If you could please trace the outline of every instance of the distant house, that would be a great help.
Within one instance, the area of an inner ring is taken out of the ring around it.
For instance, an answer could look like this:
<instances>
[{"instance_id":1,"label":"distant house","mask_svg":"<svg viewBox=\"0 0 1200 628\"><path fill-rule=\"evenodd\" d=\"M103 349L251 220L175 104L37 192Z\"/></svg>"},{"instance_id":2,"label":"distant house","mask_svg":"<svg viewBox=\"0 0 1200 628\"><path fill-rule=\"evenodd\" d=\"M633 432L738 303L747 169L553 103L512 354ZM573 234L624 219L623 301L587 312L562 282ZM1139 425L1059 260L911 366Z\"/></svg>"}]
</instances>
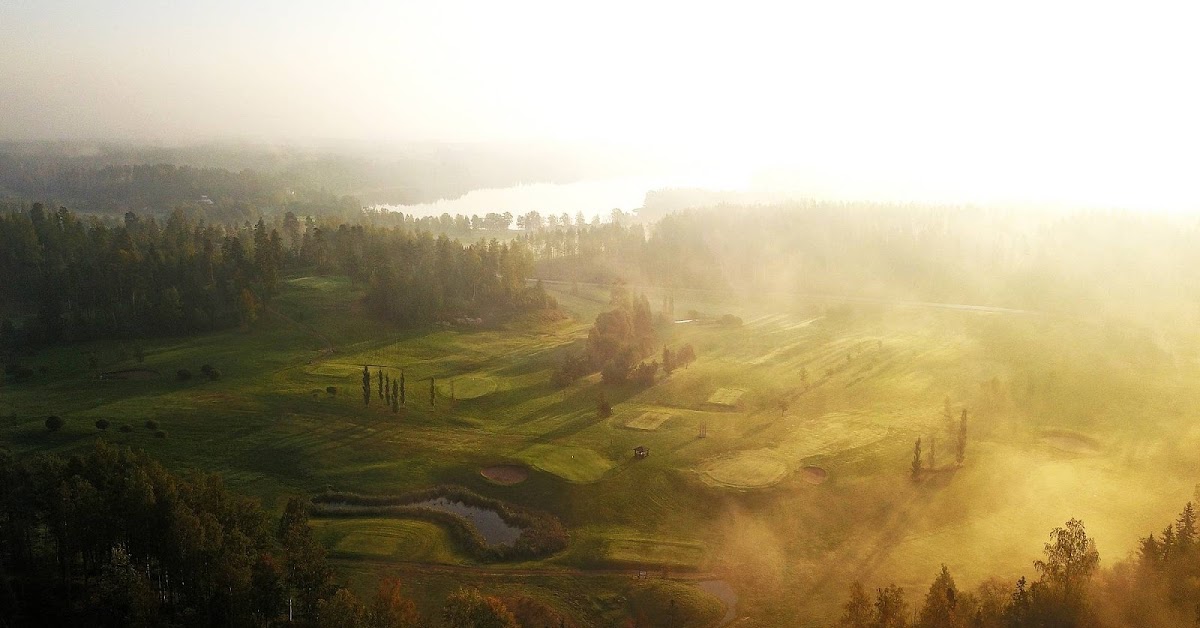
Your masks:
<instances>
[{"instance_id":1,"label":"distant house","mask_svg":"<svg viewBox=\"0 0 1200 628\"><path fill-rule=\"evenodd\" d=\"M635 458L642 459L646 458L649 453L649 449L643 446L639 446L634 448L634 452Z\"/></svg>"}]
</instances>

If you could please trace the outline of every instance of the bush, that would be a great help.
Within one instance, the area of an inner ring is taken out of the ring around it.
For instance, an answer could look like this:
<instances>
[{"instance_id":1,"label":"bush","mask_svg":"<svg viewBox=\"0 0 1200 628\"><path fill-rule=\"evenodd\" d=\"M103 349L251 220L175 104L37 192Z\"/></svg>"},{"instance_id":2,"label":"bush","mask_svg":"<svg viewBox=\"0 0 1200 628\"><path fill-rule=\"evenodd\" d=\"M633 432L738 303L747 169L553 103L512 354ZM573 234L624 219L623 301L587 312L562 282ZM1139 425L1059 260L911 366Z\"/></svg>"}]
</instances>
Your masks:
<instances>
[{"instance_id":1,"label":"bush","mask_svg":"<svg viewBox=\"0 0 1200 628\"><path fill-rule=\"evenodd\" d=\"M168 433L163 430L159 430L155 432L155 437L161 439L165 439L168 437Z\"/></svg>"},{"instance_id":2,"label":"bush","mask_svg":"<svg viewBox=\"0 0 1200 628\"><path fill-rule=\"evenodd\" d=\"M118 430L122 433L130 433L133 431L133 427L127 424L123 424Z\"/></svg>"},{"instance_id":3,"label":"bush","mask_svg":"<svg viewBox=\"0 0 1200 628\"><path fill-rule=\"evenodd\" d=\"M95 423L96 428L102 431L107 430L111 423L106 419L98 419Z\"/></svg>"},{"instance_id":4,"label":"bush","mask_svg":"<svg viewBox=\"0 0 1200 628\"><path fill-rule=\"evenodd\" d=\"M144 424L145 428L149 430L157 430L160 424L156 420L150 419L152 420L147 420Z\"/></svg>"},{"instance_id":5,"label":"bush","mask_svg":"<svg viewBox=\"0 0 1200 628\"><path fill-rule=\"evenodd\" d=\"M48 430L52 432L56 432L64 426L64 420L57 416L49 416L45 421L45 425Z\"/></svg>"},{"instance_id":6,"label":"bush","mask_svg":"<svg viewBox=\"0 0 1200 628\"><path fill-rule=\"evenodd\" d=\"M739 326L743 325L743 321L741 318L731 314L725 314L718 319L718 323L725 326Z\"/></svg>"},{"instance_id":7,"label":"bush","mask_svg":"<svg viewBox=\"0 0 1200 628\"><path fill-rule=\"evenodd\" d=\"M600 418L609 418L612 414L612 408L610 403L605 398L601 397L598 401L597 406L597 413Z\"/></svg>"},{"instance_id":8,"label":"bush","mask_svg":"<svg viewBox=\"0 0 1200 628\"><path fill-rule=\"evenodd\" d=\"M221 376L221 372L216 368L208 370L207 374L210 380L213 381L219 380Z\"/></svg>"},{"instance_id":9,"label":"bush","mask_svg":"<svg viewBox=\"0 0 1200 628\"><path fill-rule=\"evenodd\" d=\"M633 371L632 376L633 380L639 385L644 387L648 387L654 384L656 374L659 368L659 364L655 361L639 364Z\"/></svg>"},{"instance_id":10,"label":"bush","mask_svg":"<svg viewBox=\"0 0 1200 628\"><path fill-rule=\"evenodd\" d=\"M328 395L332 396L336 396L338 391L337 387L335 386L328 386L325 390Z\"/></svg>"},{"instance_id":11,"label":"bush","mask_svg":"<svg viewBox=\"0 0 1200 628\"><path fill-rule=\"evenodd\" d=\"M177 372L177 379L180 381L187 381L192 378L192 374L190 370L186 369L179 369Z\"/></svg>"},{"instance_id":12,"label":"bush","mask_svg":"<svg viewBox=\"0 0 1200 628\"><path fill-rule=\"evenodd\" d=\"M200 372L207 375L214 369L210 364L205 364L200 367Z\"/></svg>"}]
</instances>

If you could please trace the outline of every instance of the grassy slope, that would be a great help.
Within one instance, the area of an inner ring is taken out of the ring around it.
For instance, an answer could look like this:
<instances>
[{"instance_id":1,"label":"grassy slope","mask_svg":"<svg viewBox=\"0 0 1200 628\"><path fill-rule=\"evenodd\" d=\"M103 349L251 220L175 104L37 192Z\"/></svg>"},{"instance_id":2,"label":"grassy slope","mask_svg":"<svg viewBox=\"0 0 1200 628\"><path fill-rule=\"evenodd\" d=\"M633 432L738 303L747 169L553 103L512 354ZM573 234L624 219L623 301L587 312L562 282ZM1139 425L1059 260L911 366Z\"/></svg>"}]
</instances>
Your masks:
<instances>
[{"instance_id":1,"label":"grassy slope","mask_svg":"<svg viewBox=\"0 0 1200 628\"><path fill-rule=\"evenodd\" d=\"M95 418L112 420L107 440L143 447L173 467L219 470L235 488L261 496L269 507L288 494L308 494L328 487L366 493L397 493L438 483L458 483L486 495L555 512L573 532L569 550L542 563L466 572L425 571L401 561L465 564L440 529L428 524L371 519L320 523L319 530L349 580L366 589L378 573L399 572L428 609L456 582L476 582L499 591L520 585L600 626L664 601L628 578L606 575L536 575L507 569L661 567L719 572L740 594L738 626L795 625L797 616L817 622L832 617L850 579L900 583L916 601L942 561L968 587L986 576L1028 574L1047 532L1073 515L1085 519L1106 560L1116 559L1192 495L1200 433L1186 418L1200 407L1193 362L1164 352L1137 329L971 312L859 308L849 317L815 306L775 307L698 294L677 298L676 310L737 314L747 321L740 329L687 323L667 330L670 343L693 342L701 359L650 389L607 391L615 416L600 421L593 410L600 386L594 377L559 391L546 384L557 355L582 336L607 296L591 287L555 294L576 319L552 324L514 323L501 330L399 332L373 323L356 311L357 290L342 279L300 278L289 281L275 307L252 328L189 339L146 343L146 364L166 375L151 381L96 381L89 376L84 350L94 351L109 370L137 365L118 361L115 343L53 349L29 361L50 371L29 384L0 389L0 441L16 451L72 451L96 439ZM946 396L971 412L968 463L915 484L907 478L913 440L935 436L941 464L952 461L953 438L941 415ZM788 471L779 484L750 492L711 485L696 469L735 456L770 459ZM364 409L359 381L362 363L394 365L407 373L409 408L396 416L376 398ZM483 466L524 459L535 466L527 482L499 487L478 476ZM1042 438L1046 429L1080 430L1099 445L1095 455L1066 452ZM465 398L428 405L429 379L462 378ZM668 412L673 418L654 431L630 430L625 423L645 412ZM795 472L805 465L819 465L831 473L824 485L810 485ZM747 391L730 408L706 403L721 388ZM64 431L48 435L41 422L50 413L66 418ZM202 381L198 368L208 362L222 371L221 381ZM140 425L150 417L170 436L159 440ZM651 457L635 462L630 453L637 444L651 447ZM189 367L197 378L181 384L170 374ZM138 426L132 435L115 431L123 422Z\"/></svg>"}]
</instances>

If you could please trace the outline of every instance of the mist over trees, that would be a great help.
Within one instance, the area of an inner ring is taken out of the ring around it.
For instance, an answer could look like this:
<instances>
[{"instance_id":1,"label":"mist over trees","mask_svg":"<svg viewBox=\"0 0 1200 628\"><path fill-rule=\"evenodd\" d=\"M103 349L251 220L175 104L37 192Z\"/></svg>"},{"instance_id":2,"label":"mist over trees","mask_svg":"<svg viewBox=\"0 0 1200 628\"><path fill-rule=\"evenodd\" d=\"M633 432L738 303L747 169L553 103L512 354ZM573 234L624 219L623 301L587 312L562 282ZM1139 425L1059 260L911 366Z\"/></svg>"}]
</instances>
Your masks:
<instances>
[{"instance_id":1,"label":"mist over trees","mask_svg":"<svg viewBox=\"0 0 1200 628\"><path fill-rule=\"evenodd\" d=\"M522 236L537 259L537 276L547 279L609 283L615 278L670 289L731 289L753 295L787 298L802 294L988 305L1075 314L1108 313L1123 316L1192 316L1179 295L1199 297L1200 225L1185 217L1133 212L1056 212L809 201L768 206L725 205L670 214L651 225L608 220L602 224L541 229ZM1154 255L1133 255L1139 251L1155 251Z\"/></svg>"}]
</instances>

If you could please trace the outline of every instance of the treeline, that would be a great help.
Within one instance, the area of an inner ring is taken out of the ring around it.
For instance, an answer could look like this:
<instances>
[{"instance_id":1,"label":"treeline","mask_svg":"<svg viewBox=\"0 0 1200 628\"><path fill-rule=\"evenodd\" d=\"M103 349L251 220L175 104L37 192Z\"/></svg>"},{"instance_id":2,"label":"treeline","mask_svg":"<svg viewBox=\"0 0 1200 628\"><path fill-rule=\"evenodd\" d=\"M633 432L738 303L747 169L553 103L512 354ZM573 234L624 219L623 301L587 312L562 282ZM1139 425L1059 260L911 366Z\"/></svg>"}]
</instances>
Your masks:
<instances>
[{"instance_id":1,"label":"treeline","mask_svg":"<svg viewBox=\"0 0 1200 628\"><path fill-rule=\"evenodd\" d=\"M667 288L720 288L762 294L819 294L990 305L1085 314L1101 312L1130 316L1192 316L1182 295L1200 299L1200 269L1195 252L1200 249L1200 224L1183 217L1149 213L1099 212L1058 213L972 208L809 202L764 207L727 205L672 213L649 226L618 218L597 225L545 228L521 236L538 259L539 278L607 283L616 278Z\"/></svg>"},{"instance_id":2,"label":"treeline","mask_svg":"<svg viewBox=\"0 0 1200 628\"><path fill-rule=\"evenodd\" d=\"M498 314L525 309L556 308L556 303L538 286L526 286L533 258L522 244L494 240L469 244L401 227L382 227L298 218L290 212L273 220L227 226L206 224L176 210L163 222L128 212L122 221L83 219L64 207L54 211L35 203L29 210L0 214L0 298L0 348L35 347L61 341L177 334L226 328L253 322L277 291L282 271L298 271L347 275L368 287L366 300L371 310L396 324L413 325L465 314Z\"/></svg>"},{"instance_id":3,"label":"treeline","mask_svg":"<svg viewBox=\"0 0 1200 628\"><path fill-rule=\"evenodd\" d=\"M33 312L19 329L9 318L0 323L0 346L35 346L64 341L179 333L216 329L252 322L277 288L279 273L285 261L283 243L277 231L269 231L262 221L252 227L214 227L195 222L177 211L162 224L129 212L121 223L82 219L67 209L52 211L37 203L29 211L0 214L0 272L7 280L0 283L0 295L15 313Z\"/></svg>"},{"instance_id":4,"label":"treeline","mask_svg":"<svg viewBox=\"0 0 1200 628\"><path fill-rule=\"evenodd\" d=\"M11 619L12 625L198 626L271 624L285 617L289 599L302 620L316 620L322 604L336 593L324 552L307 525L306 504L294 499L278 522L273 522L256 502L228 492L217 475L175 476L144 454L100 443L88 454L67 459L47 455L19 460L0 453L0 615Z\"/></svg>"},{"instance_id":5,"label":"treeline","mask_svg":"<svg viewBox=\"0 0 1200 628\"><path fill-rule=\"evenodd\" d=\"M202 211L209 222L255 220L258 215L281 215L285 212L352 218L363 204L386 203L410 204L457 198L475 189L508 187L520 183L573 181L631 173L637 168L628 155L582 154L574 148L521 145L414 145L394 147L332 146L325 148L239 145L153 146L0 142L0 199L48 200L93 213L119 214L128 211L164 216L176 209Z\"/></svg>"},{"instance_id":6,"label":"treeline","mask_svg":"<svg viewBox=\"0 0 1200 628\"><path fill-rule=\"evenodd\" d=\"M558 308L556 301L546 293L540 283L530 286L525 283L532 270L532 257L520 242L504 243L495 239L465 245L444 235L435 238L428 232L413 232L401 229L355 228L330 234L331 244L346 254L338 256L341 271L368 284L366 303L373 312L388 320L403 324L439 321L457 315L492 316L521 311Z\"/></svg>"},{"instance_id":7,"label":"treeline","mask_svg":"<svg viewBox=\"0 0 1200 628\"><path fill-rule=\"evenodd\" d=\"M293 177L247 169L235 172L220 168L165 164L127 164L95 166L57 160L32 158L0 153L0 190L18 199L50 199L95 213L117 214L132 211L145 215L164 216L176 210L211 223L239 223L266 214L296 213L351 217L360 210L360 201L350 196L333 194L320 187L307 186Z\"/></svg>"},{"instance_id":8,"label":"treeline","mask_svg":"<svg viewBox=\"0 0 1200 628\"><path fill-rule=\"evenodd\" d=\"M893 585L877 589L871 596L859 582L853 583L843 613L835 625L844 628L1090 628L1133 626L1160 628L1196 625L1200 606L1200 545L1195 507L1189 501L1177 519L1156 536L1152 534L1140 540L1137 556L1102 570L1094 540L1088 537L1082 522L1074 519L1053 530L1044 548L1044 558L1033 563L1039 577L1032 582L1021 576L1015 583L992 578L970 591L958 588L944 565L917 606L911 606L903 589Z\"/></svg>"}]
</instances>

